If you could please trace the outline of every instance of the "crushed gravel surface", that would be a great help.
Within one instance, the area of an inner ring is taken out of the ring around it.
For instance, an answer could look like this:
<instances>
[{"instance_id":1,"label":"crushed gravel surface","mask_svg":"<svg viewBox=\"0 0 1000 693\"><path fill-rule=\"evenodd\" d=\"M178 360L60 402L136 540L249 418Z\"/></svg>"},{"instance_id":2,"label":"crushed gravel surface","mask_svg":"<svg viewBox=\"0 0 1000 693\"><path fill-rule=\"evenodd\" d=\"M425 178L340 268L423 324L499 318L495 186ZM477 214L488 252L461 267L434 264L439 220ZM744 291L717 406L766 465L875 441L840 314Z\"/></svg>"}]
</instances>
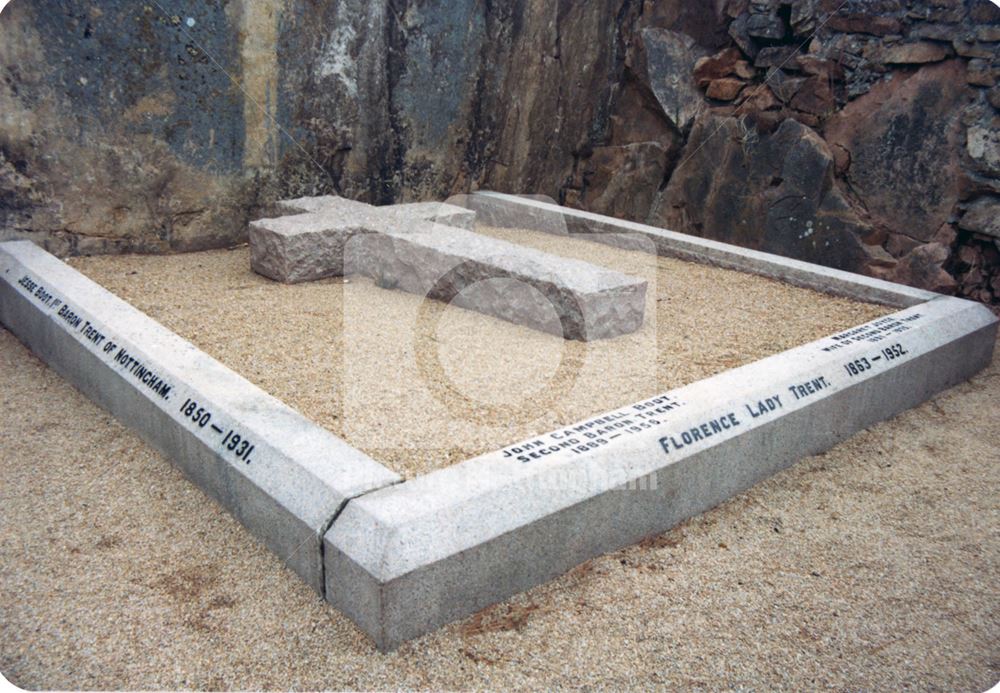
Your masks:
<instances>
[{"instance_id":1,"label":"crushed gravel surface","mask_svg":"<svg viewBox=\"0 0 1000 693\"><path fill-rule=\"evenodd\" d=\"M828 296L756 276L538 232L481 228L481 232L640 276L649 281L645 327L633 335L587 343L573 342L487 316L402 292L383 289L363 278L335 279L289 286L269 281L251 272L247 248L169 256L109 256L73 259L72 265L281 400L408 478L614 409L885 315L891 309Z\"/></svg>"}]
</instances>

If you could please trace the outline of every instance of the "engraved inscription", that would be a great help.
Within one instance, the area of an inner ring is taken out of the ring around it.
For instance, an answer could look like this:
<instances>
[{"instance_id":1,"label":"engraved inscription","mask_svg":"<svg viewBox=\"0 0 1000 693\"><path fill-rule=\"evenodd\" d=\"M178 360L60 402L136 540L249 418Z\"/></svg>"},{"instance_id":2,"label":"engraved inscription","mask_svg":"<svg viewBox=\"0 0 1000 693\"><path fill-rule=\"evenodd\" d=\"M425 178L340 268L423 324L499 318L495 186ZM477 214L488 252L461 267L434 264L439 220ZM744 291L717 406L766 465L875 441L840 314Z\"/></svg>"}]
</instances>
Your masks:
<instances>
[{"instance_id":1,"label":"engraved inscription","mask_svg":"<svg viewBox=\"0 0 1000 693\"><path fill-rule=\"evenodd\" d=\"M677 434L671 434L660 438L659 442L665 453L669 453L673 450L679 450L692 444L709 438L740 426L741 422L736 416L734 412L730 412L720 417L711 419L703 423L699 424Z\"/></svg>"},{"instance_id":2,"label":"engraved inscription","mask_svg":"<svg viewBox=\"0 0 1000 693\"><path fill-rule=\"evenodd\" d=\"M845 347L851 344L864 343L877 343L898 334L909 331L923 316L920 312L901 317L889 316L851 329L828 338L834 343L823 346L822 351L831 352Z\"/></svg>"},{"instance_id":3,"label":"engraved inscription","mask_svg":"<svg viewBox=\"0 0 1000 693\"><path fill-rule=\"evenodd\" d=\"M55 314L79 341L94 348L110 365L135 379L164 401L170 401L177 387L148 364L120 344L109 329L96 325L85 317L69 303L56 297L37 280L26 274L19 279L18 284L30 297ZM225 454L229 454L237 460L250 465L256 445L246 434L232 427L218 425L214 420L213 412L189 397L179 408L181 422L193 430L218 435L217 447Z\"/></svg>"},{"instance_id":4,"label":"engraved inscription","mask_svg":"<svg viewBox=\"0 0 1000 693\"><path fill-rule=\"evenodd\" d=\"M880 351L869 356L860 357L844 364L844 369L850 377L854 377L859 375L876 367L905 356L910 353L902 344L898 343L881 349Z\"/></svg>"},{"instance_id":5,"label":"engraved inscription","mask_svg":"<svg viewBox=\"0 0 1000 693\"><path fill-rule=\"evenodd\" d=\"M797 400L804 399L816 394L821 391L826 389L831 386L828 380L824 376L820 376L811 380L789 386L788 389Z\"/></svg>"},{"instance_id":6,"label":"engraved inscription","mask_svg":"<svg viewBox=\"0 0 1000 693\"><path fill-rule=\"evenodd\" d=\"M752 404L743 405L745 409L751 417L755 419L775 412L783 407L779 394L776 394L770 397L767 397Z\"/></svg>"},{"instance_id":7,"label":"engraved inscription","mask_svg":"<svg viewBox=\"0 0 1000 693\"><path fill-rule=\"evenodd\" d=\"M236 458L249 464L252 460L251 455L256 447L248 438L232 429L226 430L216 424L212 424L213 413L193 399L188 398L180 408L180 412L188 419L202 429L209 427L216 434L222 436L220 446L225 450L232 453Z\"/></svg>"},{"instance_id":8,"label":"engraved inscription","mask_svg":"<svg viewBox=\"0 0 1000 693\"><path fill-rule=\"evenodd\" d=\"M548 434L537 439L504 448L500 453L503 458L515 458L523 464L569 450L574 455L582 455L602 447L620 438L648 430L663 423L660 416L685 405L674 396L665 394L634 404L625 409L612 412Z\"/></svg>"}]
</instances>

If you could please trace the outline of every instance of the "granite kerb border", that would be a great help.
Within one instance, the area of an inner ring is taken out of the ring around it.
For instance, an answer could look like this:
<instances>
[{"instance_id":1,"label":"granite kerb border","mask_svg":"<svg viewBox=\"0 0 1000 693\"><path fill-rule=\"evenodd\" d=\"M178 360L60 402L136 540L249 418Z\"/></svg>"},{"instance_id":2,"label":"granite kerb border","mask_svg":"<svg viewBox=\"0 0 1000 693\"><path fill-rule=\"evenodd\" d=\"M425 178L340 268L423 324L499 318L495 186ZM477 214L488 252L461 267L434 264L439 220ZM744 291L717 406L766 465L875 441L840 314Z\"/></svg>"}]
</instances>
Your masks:
<instances>
[{"instance_id":1,"label":"granite kerb border","mask_svg":"<svg viewBox=\"0 0 1000 693\"><path fill-rule=\"evenodd\" d=\"M0 243L0 321L54 369L164 453L322 595L347 614L384 650L541 582L593 556L627 544L706 509L807 454L824 450L865 426L887 418L974 374L991 360L998 320L982 305L763 253L510 196L477 193L467 199L480 215L528 206L543 218L572 217L564 226L589 229L590 238L637 232L655 240L657 252L769 276L822 291L904 308L895 314L564 428L601 427L604 442L576 453L573 448L595 441L583 435L575 446L549 433L408 481L311 422L70 267L25 240ZM842 421L789 443L781 426L807 428L812 410L842 417ZM725 425L727 411L757 400L763 407L759 426ZM800 375L807 394L770 405L767 389ZM653 412L632 435L614 435L616 423L635 411ZM761 462L730 479L717 472L732 455ZM238 431L251 450L249 464L225 436ZM573 538L574 527L602 521L608 524L588 538ZM565 480L585 472L590 475L578 486ZM681 486L692 492L686 500L676 494ZM169 385L166 393L153 380Z\"/></svg>"},{"instance_id":2,"label":"granite kerb border","mask_svg":"<svg viewBox=\"0 0 1000 693\"><path fill-rule=\"evenodd\" d=\"M644 246L630 246L628 238L630 233L650 240L655 244L657 254L754 274L834 295L901 308L932 300L937 294L924 290L778 255L646 225L561 206L543 201L536 196L522 196L486 191L458 196L449 199L450 206L463 206L476 212L478 221L499 227L524 228L560 235L568 235L626 248L645 250Z\"/></svg>"},{"instance_id":3,"label":"granite kerb border","mask_svg":"<svg viewBox=\"0 0 1000 693\"><path fill-rule=\"evenodd\" d=\"M325 582L320 539L350 498L399 481L400 476L310 421L135 308L28 241L0 243L0 321L32 351L86 395L140 435L225 508L318 592L323 592Z\"/></svg>"},{"instance_id":4,"label":"granite kerb border","mask_svg":"<svg viewBox=\"0 0 1000 693\"><path fill-rule=\"evenodd\" d=\"M384 650L560 574L584 560L631 543L707 509L807 455L822 452L861 429L892 416L965 379L989 364L998 321L984 306L952 298L940 297L866 324L484 455L354 499L325 537L329 601L350 615ZM560 524L559 515L577 518Z\"/></svg>"}]
</instances>

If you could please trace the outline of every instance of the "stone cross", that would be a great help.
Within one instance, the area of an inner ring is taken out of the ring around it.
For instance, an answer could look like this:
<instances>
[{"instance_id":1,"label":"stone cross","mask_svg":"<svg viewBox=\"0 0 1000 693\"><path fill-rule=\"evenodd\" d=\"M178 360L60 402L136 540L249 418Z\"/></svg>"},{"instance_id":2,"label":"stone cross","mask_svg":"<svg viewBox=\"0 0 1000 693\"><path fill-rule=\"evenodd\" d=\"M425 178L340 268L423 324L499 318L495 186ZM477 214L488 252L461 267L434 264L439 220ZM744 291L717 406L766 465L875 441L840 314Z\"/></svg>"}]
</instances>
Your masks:
<instances>
[{"instance_id":1,"label":"stone cross","mask_svg":"<svg viewBox=\"0 0 1000 693\"><path fill-rule=\"evenodd\" d=\"M281 282L294 283L336 276L361 275L369 277L385 288L393 288L439 300L570 339L586 341L628 334L642 327L647 281L579 261L560 257L473 232L476 212L448 204L419 203L380 207L331 196L282 201L278 208L287 215L250 223L251 267L259 274Z\"/></svg>"}]
</instances>

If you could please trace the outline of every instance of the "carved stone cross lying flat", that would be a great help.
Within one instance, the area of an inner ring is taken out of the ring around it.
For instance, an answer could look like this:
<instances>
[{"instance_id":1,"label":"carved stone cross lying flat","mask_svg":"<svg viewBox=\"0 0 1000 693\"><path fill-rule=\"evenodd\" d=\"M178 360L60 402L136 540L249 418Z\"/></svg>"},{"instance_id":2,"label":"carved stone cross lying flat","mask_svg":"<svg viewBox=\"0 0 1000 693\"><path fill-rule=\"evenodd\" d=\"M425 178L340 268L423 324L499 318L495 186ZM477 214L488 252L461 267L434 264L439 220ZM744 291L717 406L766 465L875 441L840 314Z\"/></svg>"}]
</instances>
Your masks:
<instances>
[{"instance_id":1,"label":"carved stone cross lying flat","mask_svg":"<svg viewBox=\"0 0 1000 693\"><path fill-rule=\"evenodd\" d=\"M251 260L254 271L281 282L291 283L358 274L373 278L381 285L436 299L570 339L586 341L618 336L639 330L643 322L647 281L579 261L560 257L472 232L476 213L457 206L435 203L420 203L378 207L337 197L327 196L286 201L278 204L285 216L250 223Z\"/></svg>"}]
</instances>

